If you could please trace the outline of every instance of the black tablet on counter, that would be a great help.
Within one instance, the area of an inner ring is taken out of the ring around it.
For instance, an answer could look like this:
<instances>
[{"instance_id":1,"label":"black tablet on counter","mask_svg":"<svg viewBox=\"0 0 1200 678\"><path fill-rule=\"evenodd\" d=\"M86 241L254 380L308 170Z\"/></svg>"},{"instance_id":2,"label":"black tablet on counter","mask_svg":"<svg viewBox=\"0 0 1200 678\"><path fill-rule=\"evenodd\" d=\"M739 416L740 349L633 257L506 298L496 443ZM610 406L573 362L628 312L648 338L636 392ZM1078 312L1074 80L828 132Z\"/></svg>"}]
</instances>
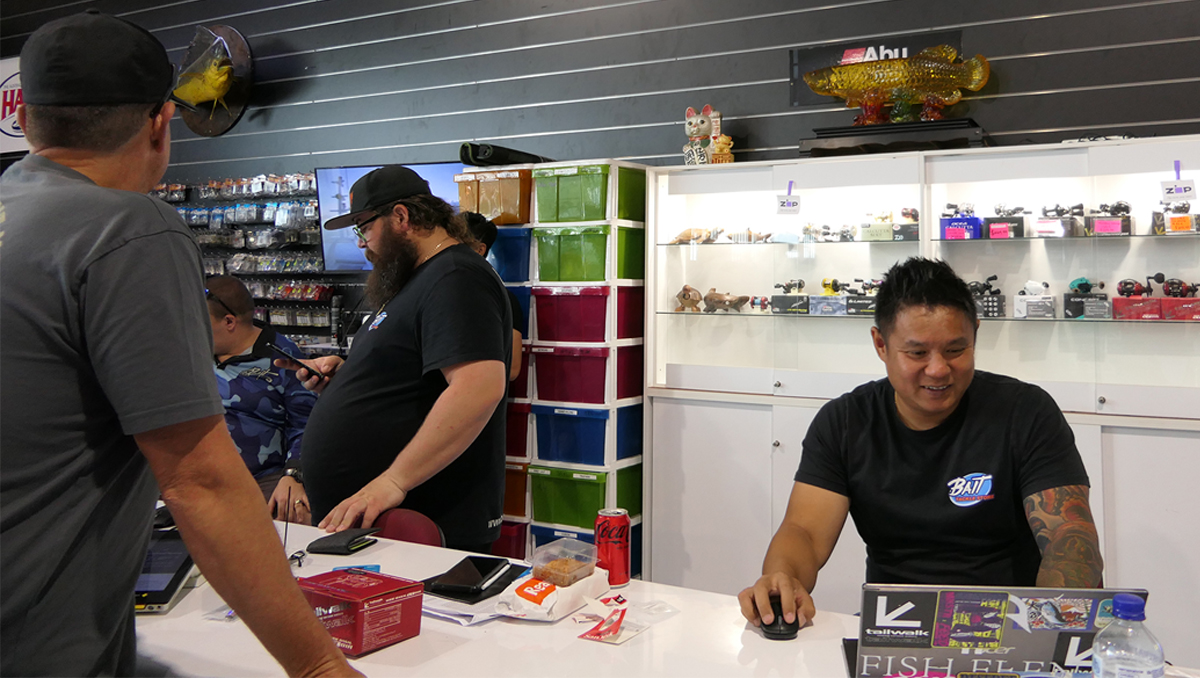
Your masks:
<instances>
[{"instance_id":1,"label":"black tablet on counter","mask_svg":"<svg viewBox=\"0 0 1200 678\"><path fill-rule=\"evenodd\" d=\"M193 569L193 562L179 532L174 530L164 531L154 530L141 573L138 578L135 590L135 612L140 613L167 613L183 594Z\"/></svg>"}]
</instances>

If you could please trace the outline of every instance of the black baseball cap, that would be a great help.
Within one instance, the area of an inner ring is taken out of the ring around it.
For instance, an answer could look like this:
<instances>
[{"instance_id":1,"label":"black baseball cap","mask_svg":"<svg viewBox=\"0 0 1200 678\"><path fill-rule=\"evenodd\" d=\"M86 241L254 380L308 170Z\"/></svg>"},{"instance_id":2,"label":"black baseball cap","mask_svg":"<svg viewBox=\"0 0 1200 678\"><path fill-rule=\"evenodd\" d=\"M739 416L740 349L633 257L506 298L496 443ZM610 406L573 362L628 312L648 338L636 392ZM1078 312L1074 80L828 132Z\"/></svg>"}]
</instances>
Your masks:
<instances>
[{"instance_id":1,"label":"black baseball cap","mask_svg":"<svg viewBox=\"0 0 1200 678\"><path fill-rule=\"evenodd\" d=\"M346 214L329 220L324 224L325 229L333 230L349 227L360 221L366 216L393 202L417 195L431 195L428 183L412 170L401 165L388 165L374 170L363 176L354 183L350 192L350 211Z\"/></svg>"},{"instance_id":2,"label":"black baseball cap","mask_svg":"<svg viewBox=\"0 0 1200 678\"><path fill-rule=\"evenodd\" d=\"M174 88L176 71L161 42L146 30L127 21L92 10L49 22L35 31L24 44L19 58L24 102L37 105L107 105L164 103Z\"/></svg>"}]
</instances>

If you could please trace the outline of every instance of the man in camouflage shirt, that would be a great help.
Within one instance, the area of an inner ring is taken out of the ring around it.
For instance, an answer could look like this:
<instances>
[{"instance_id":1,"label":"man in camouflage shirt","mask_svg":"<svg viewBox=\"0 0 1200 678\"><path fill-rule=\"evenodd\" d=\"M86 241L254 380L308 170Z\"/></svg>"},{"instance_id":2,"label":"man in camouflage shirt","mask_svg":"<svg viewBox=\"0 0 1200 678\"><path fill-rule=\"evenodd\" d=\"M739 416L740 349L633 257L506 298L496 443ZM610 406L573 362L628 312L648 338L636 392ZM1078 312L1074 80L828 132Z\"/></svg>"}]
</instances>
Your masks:
<instances>
[{"instance_id":1,"label":"man in camouflage shirt","mask_svg":"<svg viewBox=\"0 0 1200 678\"><path fill-rule=\"evenodd\" d=\"M281 519L309 524L311 516L300 470L301 441L309 415L317 397L297 380L294 372L275 367L272 362L277 356L266 345L273 344L293 355L303 354L293 342L269 326L253 322L254 299L241 281L231 276L216 276L208 279L208 309L213 330L214 364L219 393L225 407L225 417L231 436L248 468L258 482L272 514Z\"/></svg>"}]
</instances>

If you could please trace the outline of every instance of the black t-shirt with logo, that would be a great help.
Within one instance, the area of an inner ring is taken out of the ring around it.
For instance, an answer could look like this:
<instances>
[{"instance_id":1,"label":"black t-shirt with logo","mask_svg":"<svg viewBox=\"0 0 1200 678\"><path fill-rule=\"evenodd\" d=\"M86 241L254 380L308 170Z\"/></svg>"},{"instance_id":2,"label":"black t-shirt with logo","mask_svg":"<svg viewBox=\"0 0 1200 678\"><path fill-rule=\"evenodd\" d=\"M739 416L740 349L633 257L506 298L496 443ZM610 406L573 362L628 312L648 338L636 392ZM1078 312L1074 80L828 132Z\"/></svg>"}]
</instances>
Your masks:
<instances>
[{"instance_id":1,"label":"black t-shirt with logo","mask_svg":"<svg viewBox=\"0 0 1200 678\"><path fill-rule=\"evenodd\" d=\"M808 430L795 480L849 497L850 512L868 551L866 581L878 583L949 584L1004 586L1034 586L1041 558L1023 509L1023 498L1053 487L1090 484L1071 430L1053 399L1043 389L1008 377L978 371L954 414L936 428L925 431L910 430L900 421L895 404L895 391L886 379L865 384L823 406Z\"/></svg>"},{"instance_id":2,"label":"black t-shirt with logo","mask_svg":"<svg viewBox=\"0 0 1200 678\"><path fill-rule=\"evenodd\" d=\"M415 434L447 384L440 369L467 362L485 360L503 361L507 369L511 360L512 328L511 313L503 284L488 263L467 246L458 245L444 250L416 269L404 289L357 332L349 358L319 398L307 424L300 458L314 523L387 469ZM501 401L477 439L450 465L410 492L401 506L426 514L441 527L448 545L474 545L498 539L504 489L505 406Z\"/></svg>"}]
</instances>

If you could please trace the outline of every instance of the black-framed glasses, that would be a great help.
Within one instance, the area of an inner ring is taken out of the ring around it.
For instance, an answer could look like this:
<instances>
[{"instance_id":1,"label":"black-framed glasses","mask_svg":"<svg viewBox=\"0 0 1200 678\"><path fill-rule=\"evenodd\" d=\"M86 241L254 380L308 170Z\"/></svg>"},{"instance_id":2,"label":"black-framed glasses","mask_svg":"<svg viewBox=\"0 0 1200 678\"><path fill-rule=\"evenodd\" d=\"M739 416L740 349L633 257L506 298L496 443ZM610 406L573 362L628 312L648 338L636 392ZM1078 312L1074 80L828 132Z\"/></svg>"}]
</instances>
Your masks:
<instances>
[{"instance_id":1,"label":"black-framed glasses","mask_svg":"<svg viewBox=\"0 0 1200 678\"><path fill-rule=\"evenodd\" d=\"M288 559L290 564L298 567L302 567L306 558L307 554L304 550L298 550L290 555Z\"/></svg>"},{"instance_id":2,"label":"black-framed glasses","mask_svg":"<svg viewBox=\"0 0 1200 678\"><path fill-rule=\"evenodd\" d=\"M366 240L364 230L371 222L384 216L384 213L376 213L376 214L360 223L357 223L352 226L353 231L359 240L365 242Z\"/></svg>"},{"instance_id":3,"label":"black-framed glasses","mask_svg":"<svg viewBox=\"0 0 1200 678\"><path fill-rule=\"evenodd\" d=\"M219 304L231 315L238 317L238 314L232 310L229 306L207 288L205 290L206 299L209 300L214 301Z\"/></svg>"}]
</instances>

